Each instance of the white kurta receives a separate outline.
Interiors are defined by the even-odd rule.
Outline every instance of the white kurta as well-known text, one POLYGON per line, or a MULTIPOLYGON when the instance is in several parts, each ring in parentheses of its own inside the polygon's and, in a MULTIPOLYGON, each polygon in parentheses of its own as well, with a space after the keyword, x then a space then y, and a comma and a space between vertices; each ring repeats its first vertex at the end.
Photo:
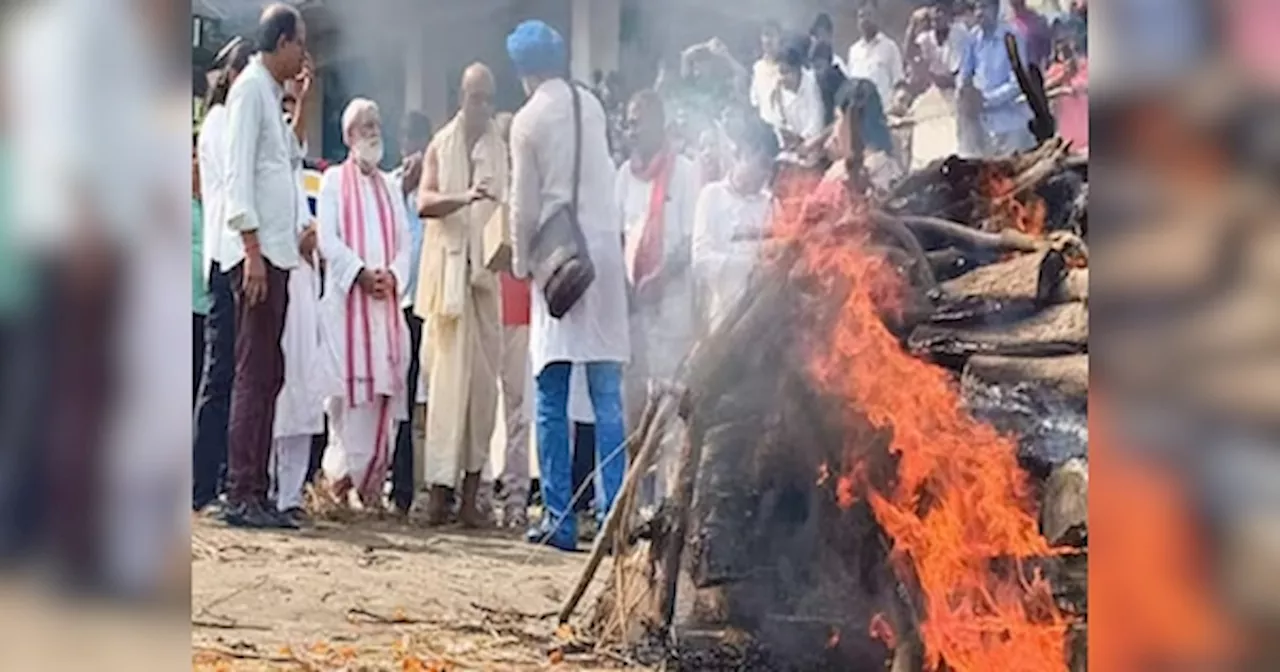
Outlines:
MULTIPOLYGON (((332 380, 339 374, 330 359, 322 356, 325 351, 320 315, 321 279, 319 272, 310 265, 304 263, 289 271, 288 288, 288 302, 281 342, 284 359, 284 382, 277 399, 273 430, 273 438, 323 433, 324 422, 323 402, 332 380)), ((300 235, 312 222, 308 209, 303 206, 297 226, 300 235)), ((305 205, 305 196, 299 171, 299 197, 305 205)))
MULTIPOLYGON (((389 210, 395 221, 396 241, 392 243, 393 255, 389 259, 385 254, 372 180, 363 174, 358 177, 365 226, 363 258, 353 250, 354 242, 342 238, 341 165, 328 169, 323 175, 317 209, 321 254, 328 261, 324 295, 320 303, 320 314, 325 346, 333 370, 339 373, 339 379, 330 379, 325 389, 328 396, 349 395, 346 364, 347 348, 346 329, 348 294, 361 291, 355 280, 362 269, 387 269, 394 275, 398 285, 405 283, 409 273, 409 235, 402 208, 392 206, 389 210)), ((396 297, 381 300, 369 299, 370 344, 373 350, 372 363, 373 390, 376 395, 401 396, 405 393, 410 349, 409 332, 396 297), (400 331, 403 354, 398 365, 394 364, 386 346, 388 329, 400 331), (391 311, 382 305, 391 301, 391 311)), ((407 405, 396 404, 396 420, 406 420, 407 405)), ((375 178, 383 180, 394 199, 395 184, 379 172, 375 178)), ((357 388, 358 401, 363 399, 362 390, 357 388)), ((361 379, 359 387, 367 387, 361 379)))
MULTIPOLYGON (((347 329, 348 296, 353 292, 363 292, 355 282, 362 269, 387 269, 395 276, 398 287, 408 279, 410 239, 403 209, 391 200, 388 210, 395 223, 390 257, 385 250, 373 180, 382 180, 391 199, 395 198, 394 183, 380 172, 371 177, 361 173, 357 177, 364 222, 363 241, 364 255, 357 254, 359 240, 346 240, 343 233, 342 165, 325 171, 317 208, 321 252, 327 261, 324 296, 319 305, 324 348, 331 370, 339 373, 325 384, 326 410, 330 418, 330 439, 323 465, 330 478, 336 481, 348 475, 367 497, 381 485, 373 466, 389 458, 394 422, 407 419, 406 383, 411 346, 408 328, 396 297, 368 300, 368 357, 362 350, 363 337, 349 341, 352 332, 347 329), (347 364, 348 348, 354 343, 360 352, 353 352, 354 374, 347 364), (399 344, 398 354, 389 346, 393 329, 399 344)), ((356 310, 353 328, 364 331, 364 312, 356 310)))
POLYGON ((781 121, 775 109, 766 104, 776 87, 780 76, 777 64, 765 59, 760 59, 753 64, 751 81, 749 89, 749 100, 751 105, 759 111, 762 119, 771 125, 776 125, 781 121))
POLYGON ((202 237, 203 262, 201 271, 207 284, 212 262, 217 259, 226 210, 227 168, 227 111, 225 105, 215 105, 207 111, 201 125, 197 145, 200 186, 204 217, 202 237))
POLYGON ((760 238, 769 220, 771 199, 767 192, 744 196, 735 191, 726 180, 707 185, 701 192, 696 208, 692 248, 694 272, 704 297, 705 317, 708 330, 713 329, 747 291, 749 279, 759 263, 761 245, 760 238))
MULTIPOLYGON (((605 113, 596 97, 583 93, 580 98, 582 109, 582 158, 579 197, 579 219, 595 270, 595 280, 577 304, 559 319, 551 318, 541 287, 534 287, 532 297, 530 351, 535 376, 548 362, 628 361, 630 354, 626 290, 619 215, 613 195, 613 182, 616 170, 607 147, 605 113)), ((540 85, 514 117, 511 130, 512 186, 510 223, 514 244, 514 266, 518 277, 528 276, 527 258, 531 236, 544 221, 571 199, 575 141, 571 90, 563 80, 550 80, 540 85)))
POLYGON ((797 135, 806 141, 812 140, 824 132, 824 108, 814 72, 806 68, 802 73, 799 87, 794 92, 778 83, 761 106, 761 116, 772 124, 776 129, 797 135), (767 115, 765 110, 772 110, 767 115))
MULTIPOLYGON (((689 268, 699 178, 697 166, 685 157, 677 155, 672 168, 664 207, 662 237, 662 266, 653 282, 661 284, 661 295, 648 298, 644 289, 639 290, 633 307, 633 336, 641 335, 643 343, 632 343, 636 360, 642 352, 647 375, 668 378, 673 375, 695 338, 695 326, 693 280, 689 268)), ((648 222, 650 199, 654 185, 635 176, 628 162, 618 172, 615 190, 624 230, 628 275, 634 279, 634 258, 648 222)))

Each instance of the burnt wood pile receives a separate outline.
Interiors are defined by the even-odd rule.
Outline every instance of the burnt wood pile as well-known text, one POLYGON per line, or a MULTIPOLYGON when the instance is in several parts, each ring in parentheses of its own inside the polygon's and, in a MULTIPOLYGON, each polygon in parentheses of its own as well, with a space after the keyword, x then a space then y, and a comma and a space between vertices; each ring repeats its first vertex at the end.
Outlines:
MULTIPOLYGON (((567 622, 605 556, 612 554, 611 575, 581 631, 600 645, 619 646, 634 658, 665 661, 670 669, 715 670, 893 669, 900 672, 920 670, 918 589, 890 570, 888 541, 866 505, 839 506, 836 474, 845 473, 849 443, 868 446, 867 454, 887 456, 869 464, 869 480, 889 484, 897 468, 887 448, 891 435, 855 418, 815 388, 808 365, 805 335, 826 333, 849 286, 840 280, 817 283, 794 272, 801 252, 784 247, 754 279, 744 298, 686 360, 678 386, 650 390, 650 405, 628 447, 632 465, 618 503, 597 540, 590 565, 560 615, 567 622), (682 444, 673 491, 653 518, 641 521, 635 501, 635 475, 653 460, 659 436, 673 431, 682 444), (886 616, 894 636, 888 642, 872 637, 877 613, 886 616)), ((896 266, 906 288, 901 311, 883 317, 906 350, 951 370, 974 414, 1018 438, 1020 462, 1030 474, 1040 500, 1041 531, 1051 544, 1080 551, 1039 560, 1063 612, 1078 617, 1071 667, 1083 669, 1087 547, 1087 370, 1088 336, 1087 165, 1054 137, 1033 151, 1006 160, 946 159, 910 176, 871 213, 873 248, 896 266)))

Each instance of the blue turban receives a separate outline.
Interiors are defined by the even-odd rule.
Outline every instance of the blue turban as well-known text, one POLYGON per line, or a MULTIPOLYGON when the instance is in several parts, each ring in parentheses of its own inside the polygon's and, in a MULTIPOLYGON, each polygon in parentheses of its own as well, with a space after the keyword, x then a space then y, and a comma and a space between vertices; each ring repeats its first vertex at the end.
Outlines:
POLYGON ((519 24, 506 40, 507 51, 519 76, 554 74, 562 75, 567 65, 567 50, 564 40, 556 30, 540 20, 528 20, 519 24))

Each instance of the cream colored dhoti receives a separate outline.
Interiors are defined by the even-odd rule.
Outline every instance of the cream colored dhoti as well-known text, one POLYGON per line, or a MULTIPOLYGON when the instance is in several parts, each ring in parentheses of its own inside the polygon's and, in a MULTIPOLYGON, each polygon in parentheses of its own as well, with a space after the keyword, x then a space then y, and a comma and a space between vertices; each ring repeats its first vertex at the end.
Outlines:
POLYGON ((495 282, 493 287, 469 287, 467 304, 458 318, 433 317, 429 322, 430 337, 424 340, 422 359, 428 382, 427 427, 424 454, 426 484, 430 486, 456 487, 462 474, 482 471, 488 459, 497 405, 502 336, 499 297, 495 282))

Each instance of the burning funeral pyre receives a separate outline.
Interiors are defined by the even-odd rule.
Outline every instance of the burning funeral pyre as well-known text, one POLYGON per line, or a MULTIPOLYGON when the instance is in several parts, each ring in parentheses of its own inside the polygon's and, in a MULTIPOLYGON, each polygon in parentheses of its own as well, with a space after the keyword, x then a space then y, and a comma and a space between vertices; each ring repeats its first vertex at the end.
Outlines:
POLYGON ((776 211, 769 253, 745 298, 687 359, 679 385, 653 390, 640 429, 628 443, 633 465, 580 584, 560 614, 567 621, 605 553, 613 553, 612 574, 582 633, 603 646, 623 646, 632 656, 662 656, 675 669, 848 670, 1050 670, 1084 669, 1087 455, 1087 164, 1054 137, 1030 152, 1002 160, 945 159, 909 177, 894 193, 872 202, 847 197, 847 190, 803 185, 776 211), (682 440, 675 487, 654 518, 641 521, 634 486, 664 439, 674 435, 682 440))

